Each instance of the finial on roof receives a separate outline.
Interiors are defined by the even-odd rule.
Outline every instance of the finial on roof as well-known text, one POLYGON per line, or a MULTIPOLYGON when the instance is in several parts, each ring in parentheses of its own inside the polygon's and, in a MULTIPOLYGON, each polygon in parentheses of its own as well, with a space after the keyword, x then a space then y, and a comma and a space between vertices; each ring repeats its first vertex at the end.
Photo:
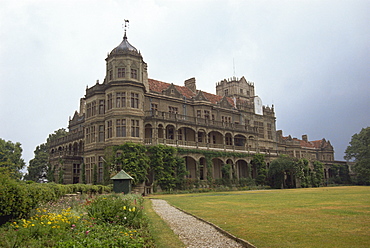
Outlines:
POLYGON ((125 21, 124 26, 124 37, 122 38, 127 39, 126 32, 127 29, 129 25, 129 20, 124 19, 124 23, 125 21))

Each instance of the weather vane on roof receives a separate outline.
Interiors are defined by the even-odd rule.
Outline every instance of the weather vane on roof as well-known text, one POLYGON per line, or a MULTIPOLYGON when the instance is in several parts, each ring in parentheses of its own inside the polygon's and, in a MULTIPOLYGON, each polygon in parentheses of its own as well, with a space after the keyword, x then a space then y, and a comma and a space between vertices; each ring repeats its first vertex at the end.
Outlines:
POLYGON ((129 20, 124 19, 124 23, 125 21, 124 26, 124 38, 128 38, 126 36, 126 31, 129 25, 129 20))

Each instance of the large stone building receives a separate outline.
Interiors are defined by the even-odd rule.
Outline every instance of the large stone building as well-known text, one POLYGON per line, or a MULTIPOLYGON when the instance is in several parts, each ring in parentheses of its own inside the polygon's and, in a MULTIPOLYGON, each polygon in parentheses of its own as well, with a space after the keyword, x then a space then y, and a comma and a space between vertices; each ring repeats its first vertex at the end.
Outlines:
MULTIPOLYGON (((276 120, 274 107, 263 106, 260 98, 255 94, 254 83, 248 81, 243 77, 239 79, 235 77, 216 83, 216 95, 196 89, 196 78, 186 79, 183 86, 163 82, 148 78, 147 66, 140 52, 128 42, 125 32, 122 42, 107 55, 106 62, 106 73, 104 81, 86 89, 85 97, 81 98, 79 110, 70 118, 68 135, 52 142, 50 149, 50 162, 54 168, 56 178, 61 168, 63 171, 64 183, 81 183, 82 164, 85 164, 86 183, 92 183, 94 164, 97 168, 97 181, 103 181, 104 152, 107 147, 122 144, 129 141, 147 145, 164 144, 182 148, 252 154, 265 154, 267 163, 281 154, 329 163, 334 161, 334 151, 330 143, 324 140, 310 142, 305 134, 301 140, 283 136, 281 131, 276 131, 276 120)), ((222 165, 230 164, 236 177, 256 177, 256 171, 250 163, 251 157, 243 156, 239 157, 229 156, 212 158, 212 167, 204 166, 207 160, 203 154, 190 152, 185 155, 186 167, 189 172, 189 178, 205 179, 207 174, 216 179, 222 177, 222 165)))

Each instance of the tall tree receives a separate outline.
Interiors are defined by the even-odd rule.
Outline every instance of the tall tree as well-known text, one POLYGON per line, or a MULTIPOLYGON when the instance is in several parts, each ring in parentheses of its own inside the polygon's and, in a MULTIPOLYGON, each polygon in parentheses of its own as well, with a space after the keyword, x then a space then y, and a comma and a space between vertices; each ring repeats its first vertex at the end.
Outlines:
POLYGON ((267 170, 265 160, 265 155, 261 154, 255 154, 253 157, 252 161, 251 159, 251 163, 256 169, 256 174, 257 172, 256 179, 256 184, 259 185, 264 185, 268 182, 266 182, 267 176, 267 170))
POLYGON ((366 127, 368 128, 363 128, 359 134, 354 134, 351 139, 350 144, 346 149, 344 158, 347 160, 354 160, 355 164, 353 170, 356 174, 356 182, 359 184, 370 185, 370 127, 366 127))
POLYGON ((61 137, 63 137, 67 135, 67 131, 63 128, 57 130, 53 133, 48 135, 47 142, 42 144, 38 146, 37 146, 34 152, 34 159, 30 160, 28 168, 28 172, 25 176, 25 179, 28 180, 37 181, 40 175, 45 172, 47 173, 47 177, 49 181, 53 181, 54 177, 54 175, 53 168, 50 168, 48 161, 48 156, 49 156, 48 152, 50 145, 51 142, 56 140, 61 137))
POLYGON ((40 177, 41 173, 45 172, 46 173, 48 169, 48 151, 47 146, 46 144, 42 144, 38 146, 37 146, 34 152, 34 158, 29 161, 28 172, 25 176, 24 179, 28 180, 37 181, 38 181, 39 177, 40 177))
POLYGON ((22 175, 23 174, 19 171, 25 166, 25 161, 21 158, 22 154, 22 150, 20 142, 14 143, 10 141, 6 141, 0 138, 0 167, 4 167, 10 170, 12 176, 17 179, 21 179, 22 175))

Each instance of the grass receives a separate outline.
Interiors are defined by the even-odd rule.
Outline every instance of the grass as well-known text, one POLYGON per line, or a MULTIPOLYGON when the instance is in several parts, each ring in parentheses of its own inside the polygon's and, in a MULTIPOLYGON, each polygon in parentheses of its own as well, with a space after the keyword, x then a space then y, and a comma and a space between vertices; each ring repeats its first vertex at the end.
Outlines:
POLYGON ((156 214, 152 207, 152 203, 151 203, 150 199, 145 199, 144 204, 145 212, 149 219, 149 231, 155 243, 157 248, 169 248, 167 247, 176 248, 182 248, 186 246, 183 243, 161 217, 156 214))
POLYGON ((269 247, 370 247, 370 187, 350 186, 348 187, 333 187, 280 190, 270 190, 227 192, 179 195, 161 195, 156 197, 167 200, 171 204, 211 222, 231 233, 250 242, 260 248, 269 247))

